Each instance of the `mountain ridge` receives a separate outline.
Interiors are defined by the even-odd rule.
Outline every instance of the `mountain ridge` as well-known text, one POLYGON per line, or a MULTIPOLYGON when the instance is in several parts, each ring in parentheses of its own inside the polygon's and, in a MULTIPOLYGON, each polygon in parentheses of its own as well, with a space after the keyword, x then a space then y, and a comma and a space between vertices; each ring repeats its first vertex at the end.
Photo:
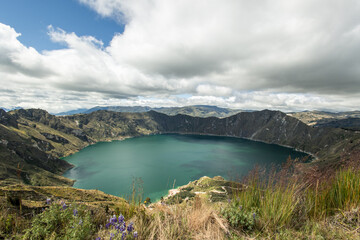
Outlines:
POLYGON ((118 112, 147 112, 152 110, 169 115, 185 114, 186 115, 202 117, 208 117, 212 116, 217 117, 226 117, 237 113, 243 110, 238 110, 225 108, 221 108, 216 106, 206 105, 190 105, 192 106, 174 107, 160 107, 138 106, 106 106, 104 107, 98 106, 88 109, 81 109, 73 110, 66 112, 61 112, 54 115, 61 116, 65 116, 77 114, 88 114, 96 111, 103 110, 118 112))

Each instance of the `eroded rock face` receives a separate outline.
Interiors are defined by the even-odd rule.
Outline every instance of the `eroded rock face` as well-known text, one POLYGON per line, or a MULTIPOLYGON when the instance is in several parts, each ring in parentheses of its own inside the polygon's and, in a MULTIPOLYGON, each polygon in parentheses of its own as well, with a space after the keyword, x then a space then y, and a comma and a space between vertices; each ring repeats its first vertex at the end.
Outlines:
POLYGON ((0 144, 2 144, 6 147, 8 143, 8 141, 4 139, 1 139, 0 142, 0 144))
POLYGON ((70 142, 66 139, 60 136, 48 133, 41 133, 45 138, 54 142, 65 144, 69 143, 70 142))
POLYGON ((80 139, 84 141, 88 141, 88 139, 86 135, 83 131, 84 130, 77 129, 75 129, 71 131, 71 133, 80 139))
POLYGON ((31 138, 37 143, 33 146, 37 147, 41 150, 45 152, 49 151, 55 148, 54 147, 50 142, 49 142, 33 137, 31 138))
POLYGON ((9 114, 5 111, 2 109, 0 109, 0 124, 6 125, 7 126, 11 126, 17 128, 18 126, 18 122, 17 124, 16 118, 9 114))

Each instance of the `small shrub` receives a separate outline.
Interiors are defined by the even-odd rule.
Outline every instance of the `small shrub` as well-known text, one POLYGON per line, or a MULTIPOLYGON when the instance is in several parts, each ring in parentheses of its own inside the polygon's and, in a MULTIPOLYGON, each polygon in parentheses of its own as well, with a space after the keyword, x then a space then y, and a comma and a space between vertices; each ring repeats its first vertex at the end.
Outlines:
POLYGON ((24 239, 36 240, 47 239, 88 239, 92 239, 95 228, 91 221, 90 213, 85 210, 85 206, 81 206, 73 205, 68 206, 64 203, 60 204, 52 203, 50 207, 40 214, 35 217, 32 222, 32 227, 25 232, 24 239))
POLYGON ((231 203, 228 205, 223 209, 222 209, 221 213, 228 221, 231 226, 235 228, 239 228, 245 231, 250 231, 254 230, 256 222, 257 213, 257 209, 253 208, 249 210, 244 208, 236 203, 231 203))

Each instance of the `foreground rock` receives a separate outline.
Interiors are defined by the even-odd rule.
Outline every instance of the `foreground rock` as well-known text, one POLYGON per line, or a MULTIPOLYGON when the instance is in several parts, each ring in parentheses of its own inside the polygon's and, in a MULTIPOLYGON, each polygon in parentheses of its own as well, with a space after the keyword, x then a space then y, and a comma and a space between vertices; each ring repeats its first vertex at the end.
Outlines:
POLYGON ((197 195, 202 197, 208 199, 209 202, 217 202, 226 201, 227 199, 231 199, 233 195, 240 191, 245 190, 246 186, 240 183, 226 180, 220 176, 216 176, 212 178, 205 176, 197 180, 190 182, 186 185, 180 187, 176 189, 169 190, 169 194, 164 198, 163 202, 169 204, 176 204, 191 200, 197 195))

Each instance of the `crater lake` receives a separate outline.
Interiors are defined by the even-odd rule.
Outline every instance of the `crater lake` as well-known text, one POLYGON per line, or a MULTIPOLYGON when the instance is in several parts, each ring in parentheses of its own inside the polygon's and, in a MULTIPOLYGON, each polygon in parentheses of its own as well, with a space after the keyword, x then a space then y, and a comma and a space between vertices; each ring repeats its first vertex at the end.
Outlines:
POLYGON ((227 179, 236 180, 244 176, 257 165, 268 167, 273 165, 278 166, 289 158, 301 158, 308 155, 290 148, 238 138, 198 135, 188 135, 166 134, 164 135, 154 135, 131 138, 122 141, 102 142, 89 146, 64 159, 76 166, 64 174, 65 177, 76 180, 74 187, 84 189, 97 189, 109 194, 125 197, 129 196, 132 190, 132 183, 141 179, 144 197, 150 197, 152 201, 159 200, 161 196, 167 195, 169 189, 180 186, 204 176, 221 176, 227 179))

